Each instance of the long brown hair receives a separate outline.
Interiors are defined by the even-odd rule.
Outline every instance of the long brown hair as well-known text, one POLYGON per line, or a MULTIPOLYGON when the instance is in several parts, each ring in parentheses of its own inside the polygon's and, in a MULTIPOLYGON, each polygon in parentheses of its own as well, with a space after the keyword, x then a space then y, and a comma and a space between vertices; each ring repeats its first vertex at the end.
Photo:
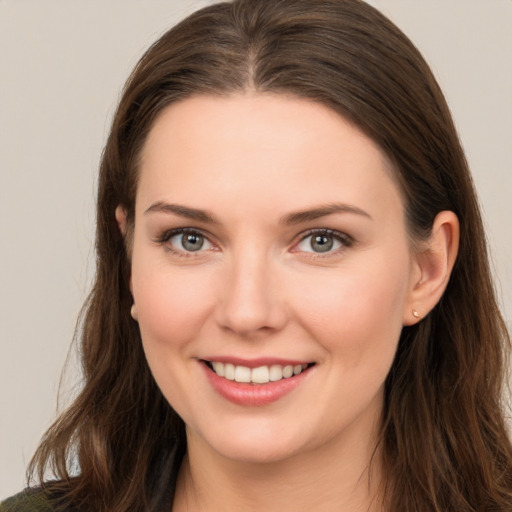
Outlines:
POLYGON ((79 509, 114 512, 155 510, 163 500, 185 448, 184 424, 161 395, 146 363, 137 324, 130 318, 129 242, 122 239, 113 213, 120 203, 127 210, 129 227, 133 225, 139 154, 156 117, 168 105, 197 93, 222 94, 246 90, 290 94, 322 103, 350 120, 380 145, 391 161, 404 198, 411 238, 428 238, 436 214, 445 209, 455 212, 461 223, 460 253, 444 296, 434 310, 416 326, 404 327, 396 357, 387 381, 381 436, 386 478, 385 501, 388 512, 510 512, 512 508, 512 447, 506 429, 502 399, 509 337, 497 306, 489 269, 485 236, 472 181, 446 102, 427 64, 405 35, 374 8, 359 0, 240 0, 210 6, 195 13, 162 36, 144 55, 126 84, 101 161, 97 208, 97 275, 78 330, 85 385, 76 400, 48 431, 32 461, 29 474, 43 478, 49 468, 61 482, 51 484, 79 509))

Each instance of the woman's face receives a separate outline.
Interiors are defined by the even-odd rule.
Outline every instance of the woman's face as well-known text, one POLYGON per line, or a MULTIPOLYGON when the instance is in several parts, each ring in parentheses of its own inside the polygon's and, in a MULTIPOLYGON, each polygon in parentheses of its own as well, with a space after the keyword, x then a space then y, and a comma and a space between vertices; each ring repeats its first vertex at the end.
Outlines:
POLYGON ((224 97, 196 96, 168 107, 158 118, 144 147, 137 195, 131 281, 136 313, 149 366, 162 392, 187 425, 188 439, 227 457, 247 461, 277 461, 311 450, 370 443, 381 414, 385 379, 393 360, 401 330, 411 311, 410 294, 420 275, 409 247, 402 200, 383 153, 370 139, 334 112, 317 103, 279 95, 249 94, 224 97))

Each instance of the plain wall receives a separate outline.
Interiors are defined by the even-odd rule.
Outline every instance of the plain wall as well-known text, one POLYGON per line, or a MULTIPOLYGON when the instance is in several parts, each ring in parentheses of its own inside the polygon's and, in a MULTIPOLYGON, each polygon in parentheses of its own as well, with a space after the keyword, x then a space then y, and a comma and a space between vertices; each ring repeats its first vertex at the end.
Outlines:
MULTIPOLYGON (((181 17, 210 2, 183 0, 0 0, 0 319, 2 330, 0 345, 0 499, 24 487, 24 471, 41 435, 55 417, 59 377, 69 348, 79 308, 87 294, 94 266, 94 197, 98 163, 113 110, 126 77, 146 47, 181 17)), ((430 63, 448 99, 474 174, 488 228, 500 295, 508 323, 512 321, 512 231, 510 227, 512 180, 512 1, 506 0, 375 0, 371 3, 393 19, 414 41, 430 63)), ((78 379, 72 357, 64 387, 63 404, 78 379)))

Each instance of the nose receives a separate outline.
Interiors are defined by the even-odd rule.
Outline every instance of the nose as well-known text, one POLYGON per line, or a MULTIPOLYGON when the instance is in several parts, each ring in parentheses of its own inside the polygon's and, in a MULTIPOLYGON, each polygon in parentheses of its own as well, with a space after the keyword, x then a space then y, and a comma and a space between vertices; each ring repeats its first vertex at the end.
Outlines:
POLYGON ((223 328, 244 337, 249 337, 267 332, 277 331, 283 328, 287 320, 287 313, 283 298, 283 290, 279 288, 279 267, 263 254, 258 254, 251 251, 246 251, 233 258, 222 281, 217 305, 217 322, 223 328))

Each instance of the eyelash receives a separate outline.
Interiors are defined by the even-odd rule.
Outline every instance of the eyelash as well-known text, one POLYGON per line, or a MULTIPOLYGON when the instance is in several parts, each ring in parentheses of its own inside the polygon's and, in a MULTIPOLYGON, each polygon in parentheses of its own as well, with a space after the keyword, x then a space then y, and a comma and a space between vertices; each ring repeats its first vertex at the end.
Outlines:
MULTIPOLYGON (((199 230, 191 228, 179 228, 174 230, 165 231, 162 235, 158 236, 155 242, 161 245, 165 245, 165 249, 170 252, 174 255, 180 257, 194 257, 194 251, 187 251, 176 249, 168 243, 173 237, 180 235, 194 235, 198 236, 202 238, 206 241, 211 244, 209 236, 205 234, 199 230)), ((199 250, 198 253, 203 251, 199 250)))
POLYGON ((334 250, 325 251, 325 253, 312 251, 302 251, 308 253, 308 256, 318 258, 327 257, 334 254, 338 254, 339 252, 349 248, 354 245, 354 239, 346 233, 330 229, 323 228, 319 229, 312 229, 305 233, 295 245, 294 248, 309 238, 316 236, 322 236, 333 239, 340 243, 340 247, 334 250))
MULTIPOLYGON (((292 252, 304 252, 309 254, 309 257, 317 257, 322 258, 339 252, 351 247, 355 242, 352 237, 345 233, 330 229, 322 228, 309 230, 300 237, 299 241, 295 243, 293 247, 295 248, 309 238, 315 236, 323 236, 327 238, 331 238, 340 243, 341 247, 334 250, 329 250, 324 253, 313 251, 304 251, 292 250, 292 252)), ((176 249, 168 243, 174 236, 187 234, 199 236, 210 244, 212 244, 208 235, 199 230, 191 228, 179 228, 164 232, 154 240, 161 245, 165 245, 166 250, 179 257, 194 257, 194 251, 187 251, 176 249)), ((198 250, 199 253, 204 251, 198 250)))

